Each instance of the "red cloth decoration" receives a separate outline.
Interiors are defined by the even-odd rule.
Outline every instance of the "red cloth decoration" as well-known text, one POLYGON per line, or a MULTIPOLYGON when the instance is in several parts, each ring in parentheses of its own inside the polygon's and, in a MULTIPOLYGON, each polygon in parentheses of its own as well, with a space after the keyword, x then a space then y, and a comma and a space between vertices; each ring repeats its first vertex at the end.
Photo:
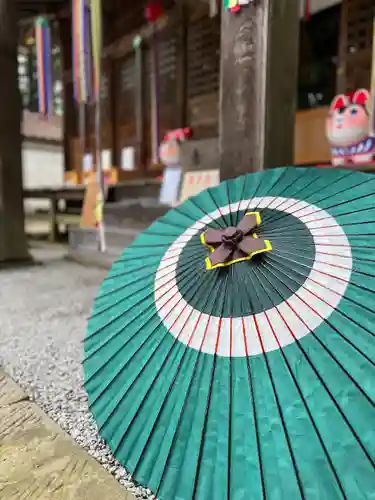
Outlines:
POLYGON ((184 127, 186 128, 181 128, 170 131, 165 135, 164 140, 169 141, 167 140, 175 139, 181 141, 182 141, 192 136, 192 129, 189 127, 184 127))
POLYGON ((163 8, 161 4, 161 3, 156 0, 150 0, 146 6, 145 9, 145 16, 148 22, 153 24, 154 23, 163 15, 163 8))
POLYGON ((305 0, 305 20, 308 21, 309 21, 311 17, 311 13, 310 0, 305 0))

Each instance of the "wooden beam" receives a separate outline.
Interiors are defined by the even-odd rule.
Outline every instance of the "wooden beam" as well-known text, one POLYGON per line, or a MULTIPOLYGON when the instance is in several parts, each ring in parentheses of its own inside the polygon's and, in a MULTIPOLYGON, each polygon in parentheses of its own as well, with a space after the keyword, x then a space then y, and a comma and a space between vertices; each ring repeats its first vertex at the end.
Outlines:
POLYGON ((294 130, 296 106, 300 0, 263 0, 262 2, 254 1, 249 6, 243 6, 240 12, 235 15, 227 11, 222 12, 221 43, 221 80, 219 112, 220 128, 220 137, 219 141, 221 178, 228 179, 239 175, 293 162, 294 130))

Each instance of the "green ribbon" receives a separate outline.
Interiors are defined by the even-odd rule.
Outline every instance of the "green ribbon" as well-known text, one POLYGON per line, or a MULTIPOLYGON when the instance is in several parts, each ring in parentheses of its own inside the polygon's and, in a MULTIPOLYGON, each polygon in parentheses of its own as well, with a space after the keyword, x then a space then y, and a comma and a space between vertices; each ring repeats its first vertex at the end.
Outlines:
POLYGON ((140 47, 142 43, 142 37, 139 35, 138 35, 134 37, 133 42, 133 47, 135 50, 140 48, 140 47))

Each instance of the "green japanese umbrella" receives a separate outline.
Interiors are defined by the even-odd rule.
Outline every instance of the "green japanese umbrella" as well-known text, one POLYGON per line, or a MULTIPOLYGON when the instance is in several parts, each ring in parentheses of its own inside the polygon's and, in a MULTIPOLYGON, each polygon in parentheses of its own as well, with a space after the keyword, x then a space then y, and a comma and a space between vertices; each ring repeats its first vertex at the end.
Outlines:
POLYGON ((348 171, 282 168, 236 178, 204 192, 173 209, 138 236, 112 268, 96 299, 85 342, 85 384, 91 408, 100 432, 116 456, 137 481, 151 489, 157 498, 165 500, 322 500, 375 498, 375 369, 375 176, 348 171))

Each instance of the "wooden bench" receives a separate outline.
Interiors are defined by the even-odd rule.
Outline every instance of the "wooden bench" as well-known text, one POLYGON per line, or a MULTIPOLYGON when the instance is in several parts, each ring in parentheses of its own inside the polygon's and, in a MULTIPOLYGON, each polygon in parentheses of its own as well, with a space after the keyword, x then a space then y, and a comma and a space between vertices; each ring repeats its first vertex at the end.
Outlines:
POLYGON ((80 214, 74 213, 70 213, 65 210, 59 210, 59 202, 62 200, 66 202, 65 205, 72 201, 79 202, 80 206, 82 205, 85 194, 85 186, 68 186, 70 187, 54 188, 46 188, 24 189, 23 194, 24 199, 44 199, 49 201, 50 207, 47 214, 36 214, 31 217, 33 218, 49 220, 50 226, 50 233, 49 237, 52 242, 58 241, 60 235, 59 230, 59 224, 71 225, 72 224, 79 224, 80 218, 80 214))

